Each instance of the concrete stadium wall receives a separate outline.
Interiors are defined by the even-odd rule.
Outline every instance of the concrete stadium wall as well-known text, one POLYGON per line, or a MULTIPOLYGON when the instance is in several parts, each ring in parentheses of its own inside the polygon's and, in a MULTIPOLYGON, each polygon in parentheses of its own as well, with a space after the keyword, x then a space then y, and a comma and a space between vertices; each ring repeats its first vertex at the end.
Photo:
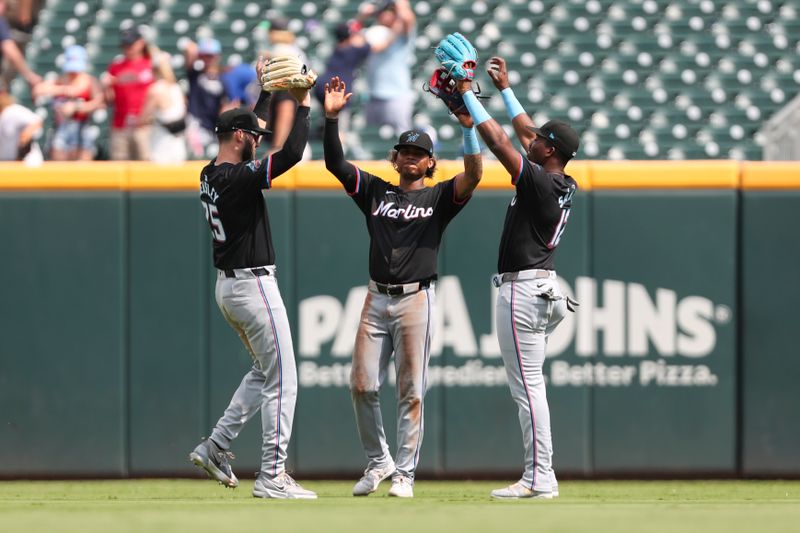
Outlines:
MULTIPOLYGON (((553 421, 556 468, 560 474, 578 476, 660 476, 665 475, 800 476, 799 359, 794 335, 800 254, 795 233, 800 224, 800 165, 724 162, 577 162, 569 167, 582 187, 557 259, 561 282, 582 304, 553 335, 545 369, 553 421)), ((186 454, 210 430, 248 366, 250 358, 215 306, 208 230, 197 200, 198 164, 175 167, 108 163, 95 165, 48 164, 38 169, 0 164, 0 238, 3 243, 0 338, 0 447, 14 452, 0 466, 0 477, 195 475, 186 454)), ((289 467, 300 475, 356 475, 364 466, 347 389, 348 362, 367 279, 367 234, 361 214, 319 163, 311 161, 276 180, 276 189, 266 192, 278 257, 278 279, 291 318, 301 384, 289 467)), ((505 208, 513 193, 501 168, 488 162, 485 178, 469 205, 448 228, 440 254, 439 319, 426 401, 426 431, 420 467, 421 475, 517 474, 523 458, 516 411, 508 392, 493 327, 493 290, 490 286, 505 208)), ((258 470, 261 424, 257 416, 234 444, 237 472, 258 470)), ((382 393, 388 435, 394 443, 394 395, 390 385, 382 393)), ((460 162, 441 162, 440 178, 457 173, 460 162)), ((390 177, 384 162, 364 163, 365 168, 390 177)))

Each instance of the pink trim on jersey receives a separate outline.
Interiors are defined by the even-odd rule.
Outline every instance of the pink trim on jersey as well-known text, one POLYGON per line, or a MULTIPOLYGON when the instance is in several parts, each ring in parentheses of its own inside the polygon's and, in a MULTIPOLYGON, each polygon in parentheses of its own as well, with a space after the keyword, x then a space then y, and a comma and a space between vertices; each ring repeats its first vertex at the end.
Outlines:
POLYGON ((516 185, 521 176, 523 168, 523 158, 522 154, 519 154, 520 160, 519 164, 519 168, 516 174, 516 178, 512 176, 512 185, 516 185))
POLYGON ((278 369, 278 400, 276 420, 276 427, 275 450, 273 461, 273 477, 279 473, 277 469, 279 457, 281 428, 282 397, 283 393, 282 359, 282 355, 278 336, 273 315, 264 289, 260 277, 256 277, 257 282, 261 296, 266 308, 276 350, 278 369))
POLYGON ((554 231, 551 240, 547 244, 548 249, 552 249, 556 247, 556 242, 561 232, 562 225, 566 223, 566 219, 569 215, 569 211, 565 209, 562 209, 560 219, 554 231))
POLYGON ((271 183, 272 179, 271 174, 272 170, 271 166, 272 162, 272 155, 267 156, 266 167, 266 172, 267 188, 271 188, 271 183))
POLYGON ((537 452, 538 450, 536 436, 536 426, 533 402, 532 402, 530 390, 525 377, 519 338, 517 331, 515 317, 515 282, 511 281, 511 324, 514 341, 514 345, 521 378, 526 394, 529 409, 532 427, 532 475, 531 490, 535 490, 535 486, 537 463, 537 452))
POLYGON ((354 165, 353 166, 354 170, 355 168, 356 174, 356 186, 354 191, 350 192, 351 191, 346 191, 349 196, 353 196, 357 194, 359 192, 361 179, 360 178, 360 171, 358 167, 354 165))

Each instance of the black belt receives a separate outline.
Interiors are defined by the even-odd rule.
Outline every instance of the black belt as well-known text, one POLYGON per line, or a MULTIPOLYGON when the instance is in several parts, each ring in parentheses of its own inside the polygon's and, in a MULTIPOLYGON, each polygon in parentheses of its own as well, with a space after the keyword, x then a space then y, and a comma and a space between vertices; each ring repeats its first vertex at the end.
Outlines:
POLYGON ((428 279, 423 281, 404 284, 383 284, 374 282, 377 291, 382 294, 392 296, 398 296, 406 294, 411 294, 430 287, 432 280, 428 279))
MULTIPOLYGON (((249 269, 252 274, 256 277, 265 276, 269 276, 270 274, 269 270, 265 268, 261 267, 259 268, 255 268, 249 269)), ((224 271, 226 278, 236 278, 234 270, 230 269, 225 269, 224 271)))

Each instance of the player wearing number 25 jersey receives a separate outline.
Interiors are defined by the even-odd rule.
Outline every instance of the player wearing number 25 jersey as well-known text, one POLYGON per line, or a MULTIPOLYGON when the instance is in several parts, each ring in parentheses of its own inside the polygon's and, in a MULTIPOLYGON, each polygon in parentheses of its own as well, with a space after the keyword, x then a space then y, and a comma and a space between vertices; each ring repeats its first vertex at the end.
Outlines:
POLYGON ((242 380, 223 415, 216 424, 209 439, 201 443, 190 455, 190 459, 220 483, 233 488, 239 484, 228 463, 230 444, 239 434, 247 420, 260 411, 262 427, 262 448, 261 467, 253 491, 254 496, 268 498, 316 498, 316 494, 301 487, 284 470, 294 414, 297 391, 297 375, 288 318, 276 279, 275 252, 272 241, 268 214, 262 191, 271 187, 272 181, 300 161, 309 133, 309 91, 299 91, 295 96, 300 102, 289 137, 281 150, 261 160, 253 160, 256 148, 265 132, 255 113, 242 108, 220 114, 216 127, 220 148, 218 156, 202 169, 200 197, 213 238, 213 256, 217 274, 215 297, 223 316, 241 339, 253 359, 252 367, 242 380))
POLYGON ((520 481, 490 493, 494 498, 535 498, 550 499, 558 496, 558 485, 552 465, 552 444, 549 409, 542 370, 548 338, 575 302, 563 296, 558 283, 554 263, 555 252, 566 226, 577 187, 575 180, 565 173, 565 166, 576 154, 579 144, 578 134, 567 124, 553 119, 537 129, 510 89, 504 59, 495 57, 489 60, 488 72, 502 96, 516 133, 527 152, 525 157, 517 151, 502 128, 486 111, 469 88, 460 87, 465 103, 481 136, 509 173, 516 193, 507 209, 498 258, 498 273, 491 281, 499 289, 496 307, 496 329, 512 397, 517 405, 525 453, 525 468, 520 481))

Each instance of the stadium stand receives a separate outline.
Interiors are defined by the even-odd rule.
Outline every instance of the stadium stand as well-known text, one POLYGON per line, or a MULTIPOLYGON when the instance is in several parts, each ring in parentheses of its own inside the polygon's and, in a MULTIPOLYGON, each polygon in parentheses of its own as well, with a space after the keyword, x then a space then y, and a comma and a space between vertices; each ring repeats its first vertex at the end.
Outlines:
MULTIPOLYGON (((583 136, 582 157, 597 159, 761 159, 764 141, 759 127, 797 95, 800 82, 800 7, 796 2, 765 0, 710 1, 628 0, 425 0, 412 2, 419 24, 416 45, 416 86, 421 88, 435 67, 431 51, 442 35, 459 30, 474 41, 483 60, 497 53, 507 58, 516 93, 537 122, 556 117, 572 121, 583 136)), ((39 73, 57 72, 63 47, 73 43, 86 44, 97 76, 118 52, 118 28, 133 24, 147 24, 151 41, 174 55, 176 72, 182 73, 181 40, 211 34, 223 43, 223 56, 234 62, 253 60, 259 38, 256 27, 268 15, 261 4, 248 0, 48 0, 26 54, 30 65, 39 73)), ((333 27, 356 14, 359 2, 348 0, 315 1, 273 0, 271 9, 286 17, 318 71, 333 46, 333 27)), ((361 157, 383 157, 395 132, 367 130, 358 110, 367 89, 362 80, 356 84, 353 125, 362 143, 361 157)), ((414 114, 417 124, 434 126, 440 140, 452 138, 455 124, 442 105, 419 90, 414 114)), ((488 104, 495 117, 507 123, 500 98, 494 97, 488 104)), ((458 157, 458 147, 447 141, 438 149, 441 157, 458 157)), ((31 104, 23 81, 12 86, 12 92, 24 102, 31 104)), ((485 73, 478 76, 486 94, 497 94, 485 73)), ((106 128, 106 113, 98 112, 93 119, 99 128, 106 128)), ((315 139, 314 154, 321 158, 320 141, 315 139)))

